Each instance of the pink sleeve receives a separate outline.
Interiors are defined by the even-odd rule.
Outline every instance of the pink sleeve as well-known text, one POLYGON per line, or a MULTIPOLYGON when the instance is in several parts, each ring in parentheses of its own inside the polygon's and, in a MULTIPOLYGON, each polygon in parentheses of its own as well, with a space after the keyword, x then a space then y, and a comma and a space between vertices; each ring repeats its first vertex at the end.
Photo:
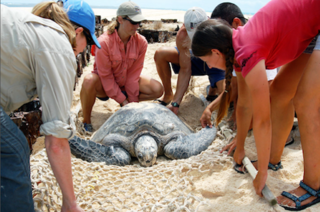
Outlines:
POLYGON ((106 38, 106 42, 100 42, 101 48, 101 49, 96 48, 95 65, 96 65, 95 69, 97 69, 98 74, 103 87, 105 92, 108 97, 113 99, 119 103, 119 104, 123 102, 126 98, 126 96, 122 93, 120 88, 118 84, 116 82, 114 77, 110 59, 109 56, 108 45, 105 43, 109 40, 107 39, 106 38))
POLYGON ((129 102, 138 102, 139 100, 139 83, 140 75, 142 71, 146 52, 148 44, 146 40, 142 37, 141 37, 139 42, 141 42, 139 49, 140 49, 139 54, 136 60, 133 64, 128 71, 127 78, 125 86, 127 95, 128 95, 129 102))

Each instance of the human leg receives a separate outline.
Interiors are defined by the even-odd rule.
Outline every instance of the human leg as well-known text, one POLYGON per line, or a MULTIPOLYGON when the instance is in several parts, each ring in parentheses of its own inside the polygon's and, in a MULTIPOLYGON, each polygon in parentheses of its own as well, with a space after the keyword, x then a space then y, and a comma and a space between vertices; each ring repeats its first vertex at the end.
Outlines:
POLYGON ((139 84, 139 93, 140 91, 139 97, 139 101, 153 100, 154 99, 161 97, 163 93, 163 88, 160 82, 150 77, 141 75, 140 77, 139 84))
POLYGON ((216 81, 217 93, 218 95, 223 92, 224 92, 225 88, 225 79, 221 80, 220 79, 217 83, 216 81))
POLYGON ((91 123, 91 112, 97 96, 100 97, 106 97, 106 95, 103 89, 100 79, 98 75, 93 73, 89 73, 91 74, 86 75, 84 79, 80 93, 80 99, 82 107, 83 115, 83 123, 91 123))
POLYGON ((34 211, 34 207, 32 195, 32 190, 30 176, 30 152, 29 148, 28 143, 24 135, 13 122, 12 122, 7 114, 6 115, 0 105, 0 121, 1 125, 0 130, 1 152, 1 211, 11 212, 20 211, 34 211))
MULTIPOLYGON (((206 64, 205 67, 205 71, 208 75, 210 83, 209 91, 207 93, 207 100, 209 101, 211 100, 212 101, 225 90, 225 72, 226 71, 215 68, 213 68, 209 69, 206 64)), ((193 68, 194 70, 198 70, 197 71, 193 71, 193 75, 201 75, 201 71, 199 74, 199 72, 200 69, 198 65, 197 68, 193 68)), ((196 67, 197 63, 199 63, 200 62, 195 63, 196 61, 195 62, 194 67, 196 67)))
MULTIPOLYGON (((305 70, 301 79, 293 102, 299 119, 299 127, 301 138, 301 142, 303 153, 304 170, 303 183, 305 184, 314 190, 318 191, 320 188, 320 141, 319 139, 320 133, 319 129, 320 125, 320 81, 319 77, 320 69, 320 50, 314 50, 306 66, 305 70)), ((282 196, 278 198, 278 202, 283 205, 294 207, 295 203, 286 197, 282 196)), ((299 197, 307 193, 306 189, 300 186, 296 189, 289 192, 299 197)), ((308 204, 317 198, 314 195, 301 202, 301 206, 308 204)))
POLYGON ((293 104, 293 98, 295 94, 304 69, 310 55, 306 54, 302 54, 295 60, 281 67, 279 72, 273 81, 270 87, 271 108, 272 128, 272 138, 270 160, 270 164, 277 164, 281 160, 281 156, 288 136, 292 128, 293 122, 294 109, 293 104))
POLYGON ((173 47, 160 47, 155 53, 154 58, 156 65, 157 71, 159 75, 163 85, 164 89, 164 95, 162 99, 162 101, 166 102, 170 102, 173 98, 173 92, 171 86, 171 70, 169 62, 170 63, 179 64, 179 54, 177 50, 173 47))

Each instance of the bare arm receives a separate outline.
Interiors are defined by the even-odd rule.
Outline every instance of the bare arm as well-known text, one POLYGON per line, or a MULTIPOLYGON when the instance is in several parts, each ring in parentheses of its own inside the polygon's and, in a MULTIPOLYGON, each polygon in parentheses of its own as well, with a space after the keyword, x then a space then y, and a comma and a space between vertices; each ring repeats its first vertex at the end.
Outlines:
POLYGON ((52 136, 45 136, 45 145, 49 161, 51 165, 54 174, 61 189, 63 197, 63 203, 61 211, 66 211, 83 212, 83 210, 76 204, 76 200, 74 192, 73 185, 71 165, 71 156, 69 144, 67 138, 59 138, 52 136))
MULTIPOLYGON (((200 119, 200 120, 202 127, 206 127, 207 126, 212 127, 211 119, 211 115, 213 111, 218 110, 223 93, 223 92, 219 94, 219 96, 206 107, 200 119)), ((236 77, 232 77, 232 82, 234 86, 232 87, 232 102, 233 100, 236 105, 237 94, 238 95, 237 87, 234 87, 237 86, 237 79, 236 77)))
POLYGON ((211 118, 212 112, 217 109, 219 108, 220 103, 223 93, 223 92, 219 94, 219 96, 206 107, 200 119, 201 124, 203 128, 207 126, 212 127, 211 118))
MULTIPOLYGON (((189 51, 191 41, 190 40, 184 27, 180 29, 180 30, 176 40, 177 47, 179 51, 179 59, 180 71, 179 71, 177 84, 176 91, 174 95, 173 102, 178 102, 176 103, 180 104, 186 91, 188 87, 191 76, 191 62, 190 49, 189 51)), ((174 108, 170 106, 169 107, 176 115, 178 112, 178 108, 174 108)))
POLYGON ((255 190, 257 194, 261 196, 261 192, 265 184, 267 177, 267 172, 270 155, 271 143, 271 121, 270 100, 270 96, 268 82, 265 69, 265 61, 263 60, 258 62, 255 66, 246 77, 245 80, 249 88, 252 97, 253 115, 253 130, 257 151, 259 163, 258 164, 258 172, 257 176, 254 181, 255 190))
POLYGON ((245 154, 244 149, 244 145, 248 130, 249 130, 250 123, 252 119, 252 97, 251 97, 249 89, 241 73, 242 72, 237 72, 238 92, 238 98, 236 110, 237 124, 237 146, 236 150, 234 154, 234 159, 236 163, 241 164, 245 154))

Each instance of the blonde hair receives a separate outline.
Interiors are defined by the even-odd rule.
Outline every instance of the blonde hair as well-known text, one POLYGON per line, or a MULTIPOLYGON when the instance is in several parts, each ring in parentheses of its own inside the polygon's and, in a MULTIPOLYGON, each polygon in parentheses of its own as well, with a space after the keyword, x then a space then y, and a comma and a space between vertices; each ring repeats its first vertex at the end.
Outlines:
POLYGON ((62 6, 63 2, 41 2, 33 7, 32 12, 34 15, 47 19, 49 19, 55 22, 62 27, 62 28, 67 35, 70 43, 73 49, 76 47, 76 35, 74 26, 73 26, 68 17, 62 6))
POLYGON ((115 31, 116 28, 118 31, 120 24, 118 21, 118 17, 126 18, 129 16, 125 15, 120 15, 116 17, 116 19, 109 24, 108 27, 107 32, 108 30, 108 34, 113 34, 115 31))

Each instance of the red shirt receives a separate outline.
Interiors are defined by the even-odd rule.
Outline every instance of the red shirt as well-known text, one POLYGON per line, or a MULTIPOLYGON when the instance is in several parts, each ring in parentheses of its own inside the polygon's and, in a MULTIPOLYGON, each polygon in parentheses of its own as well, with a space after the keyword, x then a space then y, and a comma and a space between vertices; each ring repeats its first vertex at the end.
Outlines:
POLYGON ((266 69, 273 69, 281 66, 297 58, 306 48, 312 40, 318 33, 320 29, 320 0, 272 0, 255 14, 244 27, 240 27, 236 30, 233 30, 233 45, 235 52, 235 58, 240 67, 236 67, 236 71, 242 71, 242 75, 245 77, 258 62, 265 59, 266 69))
POLYGON ((137 33, 133 36, 131 36, 127 44, 126 52, 124 48, 124 44, 121 40, 116 29, 113 34, 109 34, 106 32, 97 39, 101 45, 101 49, 96 48, 95 57, 94 70, 91 72, 99 75, 99 76, 105 92, 107 96, 115 100, 119 103, 121 103, 127 98, 120 90, 125 90, 128 96, 129 102, 138 102, 139 90, 139 81, 148 44, 145 37, 137 33))

